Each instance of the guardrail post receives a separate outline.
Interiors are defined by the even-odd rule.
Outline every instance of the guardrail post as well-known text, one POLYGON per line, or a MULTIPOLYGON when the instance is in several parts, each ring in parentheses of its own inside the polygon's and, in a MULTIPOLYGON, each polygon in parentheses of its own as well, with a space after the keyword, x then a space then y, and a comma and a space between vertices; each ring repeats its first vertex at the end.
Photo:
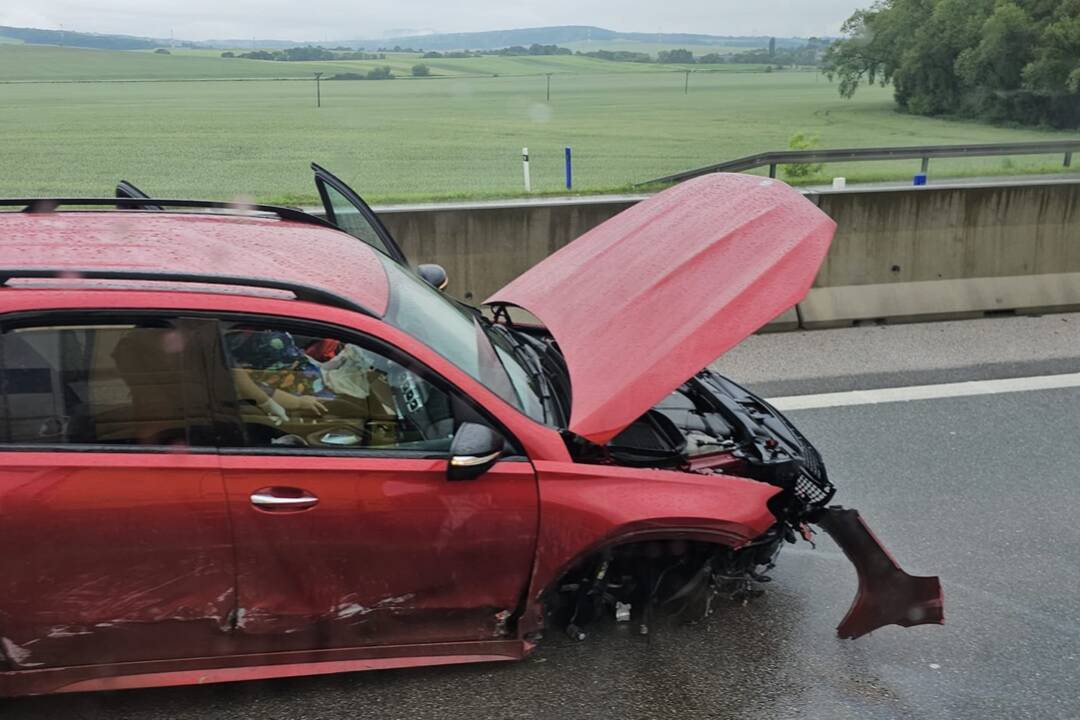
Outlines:
POLYGON ((927 174, 929 165, 930 157, 923 157, 921 164, 921 174, 927 174))
POLYGON ((1066 152, 1064 156, 1064 167, 1070 167, 1072 160, 1072 152, 1066 152))
POLYGON ((769 164, 769 178, 776 178, 777 166, 775 163, 769 164))

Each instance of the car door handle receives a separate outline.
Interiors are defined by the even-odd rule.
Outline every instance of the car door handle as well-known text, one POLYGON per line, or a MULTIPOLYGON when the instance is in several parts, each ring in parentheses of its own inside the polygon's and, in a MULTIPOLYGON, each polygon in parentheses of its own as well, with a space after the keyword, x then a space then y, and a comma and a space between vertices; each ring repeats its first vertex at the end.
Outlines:
POLYGON ((251 504, 260 510, 273 511, 304 510, 315 507, 319 502, 319 498, 302 489, 289 487, 271 487, 258 490, 251 494, 250 499, 251 504))

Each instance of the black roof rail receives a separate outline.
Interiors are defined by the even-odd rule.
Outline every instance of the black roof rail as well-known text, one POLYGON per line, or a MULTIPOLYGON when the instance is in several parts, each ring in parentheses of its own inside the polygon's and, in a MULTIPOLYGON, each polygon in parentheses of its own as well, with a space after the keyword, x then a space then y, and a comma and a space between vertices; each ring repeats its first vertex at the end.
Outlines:
POLYGON ((337 230, 337 227, 323 219, 297 209, 273 205, 243 204, 218 201, 147 198, 24 198, 10 199, 0 198, 0 207, 22 207, 22 212, 35 213, 49 213, 65 206, 104 207, 118 211, 141 210, 149 212, 159 212, 164 208, 230 210, 242 214, 262 213, 274 215, 283 220, 299 222, 337 230))
POLYGON ((231 285, 291 292, 296 299, 356 312, 375 318, 379 317, 363 305, 332 291, 310 285, 289 281, 250 277, 213 274, 121 270, 34 268, 0 268, 0 287, 13 279, 79 279, 195 283, 215 285, 231 285))

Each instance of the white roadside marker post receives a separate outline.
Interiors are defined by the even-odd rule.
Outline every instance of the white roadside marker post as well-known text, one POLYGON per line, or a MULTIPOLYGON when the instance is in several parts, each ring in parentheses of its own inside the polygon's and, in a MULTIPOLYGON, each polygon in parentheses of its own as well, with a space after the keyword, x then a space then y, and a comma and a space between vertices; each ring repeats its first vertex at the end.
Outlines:
POLYGON ((531 193, 531 185, 529 161, 528 147, 523 147, 522 150, 523 175, 524 181, 524 188, 526 193, 531 193))

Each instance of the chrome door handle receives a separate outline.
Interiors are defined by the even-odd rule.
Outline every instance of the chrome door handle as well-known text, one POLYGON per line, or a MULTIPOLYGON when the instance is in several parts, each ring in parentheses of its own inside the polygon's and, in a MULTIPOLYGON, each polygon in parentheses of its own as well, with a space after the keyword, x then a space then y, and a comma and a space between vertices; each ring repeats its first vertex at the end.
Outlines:
POLYGON ((255 491, 250 497, 251 504, 259 508, 269 510, 298 510, 311 508, 319 504, 319 499, 305 491, 292 488, 265 488, 255 491))

